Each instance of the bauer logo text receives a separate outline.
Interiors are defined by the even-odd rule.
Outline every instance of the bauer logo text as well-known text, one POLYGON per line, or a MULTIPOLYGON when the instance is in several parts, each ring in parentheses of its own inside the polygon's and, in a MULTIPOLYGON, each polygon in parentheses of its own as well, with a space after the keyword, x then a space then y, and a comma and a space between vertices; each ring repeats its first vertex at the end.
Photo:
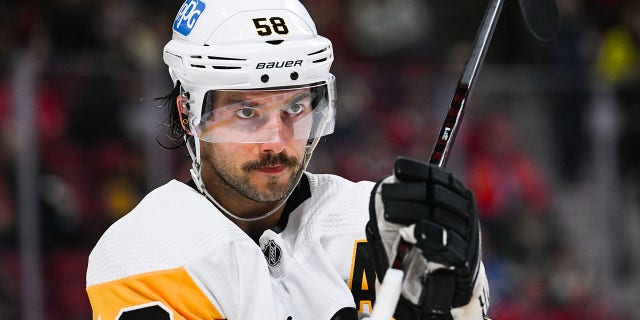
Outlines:
POLYGON ((286 60, 288 61, 268 62, 263 62, 259 63, 256 65, 256 69, 263 69, 282 68, 287 68, 299 66, 303 66, 302 65, 303 60, 286 60))

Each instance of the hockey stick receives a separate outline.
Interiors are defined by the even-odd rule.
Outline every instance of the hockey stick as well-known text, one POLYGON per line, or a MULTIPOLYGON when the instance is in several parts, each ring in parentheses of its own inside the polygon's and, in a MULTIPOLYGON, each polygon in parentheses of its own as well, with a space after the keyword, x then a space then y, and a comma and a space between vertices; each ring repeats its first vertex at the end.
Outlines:
MULTIPOLYGON (((456 88, 449 110, 441 127, 436 144, 429 159, 429 163, 441 167, 445 167, 447 161, 465 111, 466 104, 476 77, 481 67, 503 6, 504 0, 491 0, 486 11, 477 34, 471 54, 466 63, 456 88)), ((519 0, 521 12, 529 29, 536 38, 542 41, 548 41, 554 38, 559 24, 559 15, 555 0, 519 0)))
MULTIPOLYGON (((467 61, 457 85, 450 107, 439 133, 438 139, 430 156, 429 163, 443 168, 445 166, 464 114, 466 103, 469 97, 475 79, 481 67, 503 6, 504 0, 490 0, 476 37, 470 57, 467 61)), ((522 14, 529 29, 538 40, 548 41, 554 38, 559 24, 559 15, 555 0, 519 0, 522 14)), ((384 311, 395 310, 389 308, 389 303, 396 302, 398 297, 401 293, 402 280, 398 280, 398 276, 394 276, 385 289, 389 296, 387 301, 377 301, 373 313, 381 302, 385 305, 384 311)), ((396 268, 395 272, 403 278, 402 269, 405 254, 409 251, 409 244, 401 240, 397 248, 397 254, 389 271, 396 268)), ((449 319, 449 307, 439 305, 429 319, 449 319)), ((383 287, 387 279, 383 279, 383 287)))

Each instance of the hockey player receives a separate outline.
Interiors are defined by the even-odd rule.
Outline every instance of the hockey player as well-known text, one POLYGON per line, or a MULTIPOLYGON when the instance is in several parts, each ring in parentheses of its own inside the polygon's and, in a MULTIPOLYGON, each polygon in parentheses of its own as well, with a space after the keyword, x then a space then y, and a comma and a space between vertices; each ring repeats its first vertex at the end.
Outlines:
POLYGON ((164 48, 163 57, 176 88, 166 97, 172 135, 182 138, 192 158, 191 181, 184 183, 173 180, 149 193, 132 211, 112 225, 103 235, 88 258, 87 289, 95 320, 168 319, 357 319, 375 315, 374 305, 385 305, 385 301, 375 301, 377 284, 391 266, 404 272, 399 303, 392 301, 396 319, 482 319, 487 310, 487 285, 481 261, 478 222, 471 192, 447 171, 402 157, 396 161, 393 175, 378 182, 351 182, 338 176, 307 173, 306 168, 320 137, 332 133, 336 110, 335 80, 329 70, 334 57, 331 42, 318 34, 304 6, 297 0, 186 0, 173 23, 173 37, 164 48))

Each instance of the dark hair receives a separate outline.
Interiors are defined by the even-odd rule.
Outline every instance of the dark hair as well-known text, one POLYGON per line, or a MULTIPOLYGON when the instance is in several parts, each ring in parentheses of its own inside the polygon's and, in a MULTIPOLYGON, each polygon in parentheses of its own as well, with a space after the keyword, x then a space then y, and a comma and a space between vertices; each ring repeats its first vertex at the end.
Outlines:
POLYGON ((180 93, 181 85, 179 80, 171 92, 164 96, 156 99, 161 101, 162 106, 165 110, 166 116, 165 124, 169 127, 168 137, 175 143, 173 146, 166 146, 159 142, 158 143, 163 147, 169 149, 176 149, 184 145, 185 143, 184 137, 186 133, 182 126, 176 100, 180 93))

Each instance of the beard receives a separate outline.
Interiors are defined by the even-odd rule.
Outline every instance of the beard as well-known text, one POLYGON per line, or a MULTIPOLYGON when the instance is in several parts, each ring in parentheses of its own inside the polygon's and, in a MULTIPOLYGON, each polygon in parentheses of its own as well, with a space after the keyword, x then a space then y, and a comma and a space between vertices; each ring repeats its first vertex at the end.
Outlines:
POLYGON ((295 156, 289 156, 285 153, 261 155, 260 160, 246 162, 239 169, 234 166, 231 158, 223 156, 211 149, 211 153, 206 156, 206 160, 215 173, 228 186, 246 198, 257 202, 266 203, 278 201, 287 198, 297 183, 298 174, 302 167, 302 164, 299 158, 295 156), (284 181, 280 177, 269 175, 266 179, 266 184, 262 185, 252 184, 250 180, 250 172, 275 166, 282 166, 293 171, 289 178, 284 181))

